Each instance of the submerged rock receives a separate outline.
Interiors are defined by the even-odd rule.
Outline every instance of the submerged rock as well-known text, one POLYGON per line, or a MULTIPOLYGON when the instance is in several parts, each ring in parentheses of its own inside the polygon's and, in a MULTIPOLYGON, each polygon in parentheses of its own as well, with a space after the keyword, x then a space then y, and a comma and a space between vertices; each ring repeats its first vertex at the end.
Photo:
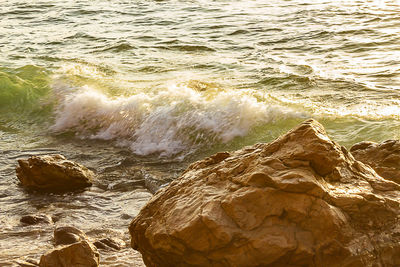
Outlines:
POLYGON ((39 266, 37 261, 33 260, 34 259, 29 259, 23 260, 21 259, 16 261, 16 264, 21 267, 35 267, 39 266))
POLYGON ((54 231, 54 242, 56 246, 59 245, 64 245, 76 243, 82 241, 87 240, 87 237, 85 233, 78 229, 74 227, 68 226, 63 226, 61 227, 57 227, 54 231))
POLYGON ((19 261, 18 263, 17 261, 18 266, 21 267, 37 267, 40 265, 36 265, 32 263, 28 262, 19 261))
POLYGON ((350 151, 355 158, 360 161, 371 166, 378 174, 385 178, 393 181, 400 184, 400 140, 389 140, 379 144, 372 142, 366 142, 366 141, 358 143, 351 147, 350 151))
POLYGON ((36 215, 29 215, 23 216, 20 220, 20 222, 27 225, 44 224, 50 224, 53 222, 51 217, 47 215, 43 214, 40 214, 36 215))
POLYGON ((33 189, 58 192, 59 191, 67 191, 85 188, 92 185, 92 181, 94 176, 93 172, 80 164, 67 160, 63 155, 47 155, 43 156, 33 156, 27 159, 18 160, 19 166, 16 168, 17 176, 23 186, 33 189))
POLYGON ((75 243, 71 245, 58 248, 53 250, 46 254, 41 257, 39 264, 40 267, 54 267, 58 266, 67 267, 95 267, 99 266, 99 254, 95 246, 94 246, 87 241, 80 241, 79 243, 75 243))
POLYGON ((109 250, 120 250, 125 246, 126 246, 122 240, 118 240, 114 238, 103 238, 93 243, 98 249, 109 250))
POLYGON ((159 189, 163 187, 167 184, 165 181, 161 180, 159 180, 155 178, 148 174, 145 174, 144 177, 145 186, 148 191, 153 194, 155 194, 159 189))
POLYGON ((231 153, 220 153, 193 164, 176 180, 156 194, 130 224, 131 246, 140 251, 147 266, 363 266, 400 266, 400 186, 379 176, 375 171, 357 160, 343 147, 330 140, 322 126, 314 120, 308 120, 275 141, 267 144, 259 144, 231 153))

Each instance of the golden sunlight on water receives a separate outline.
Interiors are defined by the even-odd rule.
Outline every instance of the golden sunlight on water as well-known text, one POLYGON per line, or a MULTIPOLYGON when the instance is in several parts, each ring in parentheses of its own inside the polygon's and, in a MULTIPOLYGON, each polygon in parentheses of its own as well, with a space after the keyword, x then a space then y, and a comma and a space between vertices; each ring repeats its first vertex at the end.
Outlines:
MULTIPOLYGON (((13 260, 26 256, 38 259, 51 245, 53 225, 25 227, 18 221, 24 214, 45 213, 60 219, 56 224, 73 224, 87 233, 93 239, 105 236, 120 238, 129 243, 127 225, 151 196, 145 185, 152 181, 158 186, 175 178, 193 161, 222 150, 233 150, 259 142, 269 142, 307 118, 315 118, 323 124, 333 139, 348 147, 362 140, 381 141, 400 137, 400 0, 310 1, 282 0, 260 1, 211 1, 207 0, 127 1, 44 1, 9 0, 2 3, 0 11, 0 190, 1 224, 5 226, 0 231, 0 266, 12 266, 13 260), (28 156, 60 153, 95 170, 100 177, 91 189, 81 194, 51 195, 29 194, 18 185, 15 175, 16 160, 28 156)), ((129 266, 139 258, 127 247, 119 253, 104 256, 106 266, 129 266)))

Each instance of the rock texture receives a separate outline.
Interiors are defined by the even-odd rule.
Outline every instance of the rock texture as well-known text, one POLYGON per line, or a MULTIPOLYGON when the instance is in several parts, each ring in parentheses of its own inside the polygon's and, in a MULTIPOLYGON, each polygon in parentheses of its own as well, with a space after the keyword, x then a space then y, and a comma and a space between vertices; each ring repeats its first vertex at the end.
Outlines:
POLYGON ((54 231, 54 242, 56 246, 59 245, 64 245, 76 243, 82 241, 87 240, 87 237, 84 232, 74 227, 68 226, 64 226, 60 227, 57 227, 54 231))
POLYGON ((99 254, 97 250, 93 245, 86 241, 82 241, 68 246, 57 248, 46 254, 41 257, 39 264, 40 267, 95 267, 99 266, 99 254))
POLYGON ((272 143, 255 145, 232 153, 219 153, 193 164, 176 180, 155 195, 132 222, 129 228, 131 236, 131 246, 141 252, 146 266, 342 266, 400 266, 400 226, 399 221, 400 185, 379 176, 373 169, 354 159, 348 151, 329 139, 321 124, 313 120, 308 120, 272 143))
POLYGON ((366 141, 358 143, 351 147, 350 151, 355 158, 360 161, 371 166, 378 174, 385 178, 393 181, 400 184, 400 140, 389 140, 379 144, 372 142, 366 142, 366 141))
POLYGON ((120 240, 113 238, 103 238, 93 243, 98 249, 109 250, 116 250, 116 251, 120 250, 127 245, 121 240, 120 240))
POLYGON ((22 261, 21 259, 16 261, 16 264, 21 267, 37 267, 39 266, 37 262, 31 259, 23 260, 22 261))
POLYGON ((19 165, 16 170, 18 178, 23 186, 34 189, 54 192, 74 190, 84 188, 92 185, 93 173, 85 167, 77 163, 67 160, 63 155, 47 155, 43 156, 33 156, 27 159, 18 160, 19 165))

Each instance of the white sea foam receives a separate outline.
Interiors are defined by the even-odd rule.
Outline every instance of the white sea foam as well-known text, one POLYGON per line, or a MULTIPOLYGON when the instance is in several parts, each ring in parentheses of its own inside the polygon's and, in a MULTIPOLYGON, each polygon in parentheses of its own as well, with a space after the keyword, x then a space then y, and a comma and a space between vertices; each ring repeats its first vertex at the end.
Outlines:
POLYGON ((74 131, 80 136, 86 138, 109 140, 114 140, 123 145, 129 145, 133 152, 140 155, 158 154, 162 157, 169 157, 179 154, 191 153, 200 147, 214 144, 218 142, 226 143, 237 137, 245 137, 254 126, 291 116, 300 116, 289 109, 272 103, 272 99, 264 98, 261 102, 259 92, 252 90, 233 90, 206 92, 201 92, 183 85, 173 85, 165 89, 156 92, 140 93, 128 96, 111 97, 104 93, 89 87, 84 87, 73 90, 61 98, 59 107, 56 111, 56 119, 52 129, 57 132, 74 131))

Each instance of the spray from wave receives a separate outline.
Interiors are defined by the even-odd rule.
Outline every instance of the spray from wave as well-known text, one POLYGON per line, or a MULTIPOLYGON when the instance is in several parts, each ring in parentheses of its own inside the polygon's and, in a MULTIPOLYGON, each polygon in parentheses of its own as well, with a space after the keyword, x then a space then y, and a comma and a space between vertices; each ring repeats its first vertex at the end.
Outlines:
POLYGON ((154 92, 143 92, 128 96, 121 96, 113 97, 87 86, 76 88, 63 98, 56 112, 55 122, 52 128, 55 132, 74 131, 79 137, 86 138, 108 140, 115 140, 119 146, 128 146, 135 154, 142 155, 158 154, 160 157, 185 156, 201 148, 213 145, 219 142, 227 143, 238 137, 246 136, 253 127, 289 117, 301 115, 287 108, 269 103, 268 99, 253 90, 206 90, 200 91, 185 85, 176 85, 154 92), (262 102, 259 97, 263 97, 262 102))
MULTIPOLYGON (((349 137, 348 132, 335 124, 337 120, 349 120, 352 125, 359 121, 369 120, 368 124, 371 129, 357 134, 361 136, 371 136, 371 131, 379 132, 384 131, 378 122, 384 120, 397 127, 399 119, 399 107, 398 92, 387 91, 385 101, 360 100, 348 101, 352 96, 347 96, 342 100, 345 92, 329 88, 314 90, 309 89, 301 94, 279 91, 223 89, 216 84, 203 82, 186 77, 182 80, 172 80, 169 87, 165 81, 146 84, 125 79, 115 75, 109 75, 110 70, 85 64, 69 64, 52 75, 51 71, 35 66, 28 65, 20 68, 12 69, 0 68, 0 123, 4 129, 18 129, 27 125, 37 124, 41 130, 50 123, 52 131, 58 133, 73 132, 78 138, 114 141, 113 144, 131 149, 137 155, 151 155, 169 158, 181 159, 200 150, 207 151, 222 144, 228 148, 260 141, 268 141, 270 136, 275 137, 281 133, 273 127, 279 124, 279 129, 289 127, 293 120, 298 122, 307 117, 312 116, 333 125, 331 133, 338 140, 349 143, 362 137, 349 137)), ((374 94, 369 90, 360 90, 359 94, 374 94)))

